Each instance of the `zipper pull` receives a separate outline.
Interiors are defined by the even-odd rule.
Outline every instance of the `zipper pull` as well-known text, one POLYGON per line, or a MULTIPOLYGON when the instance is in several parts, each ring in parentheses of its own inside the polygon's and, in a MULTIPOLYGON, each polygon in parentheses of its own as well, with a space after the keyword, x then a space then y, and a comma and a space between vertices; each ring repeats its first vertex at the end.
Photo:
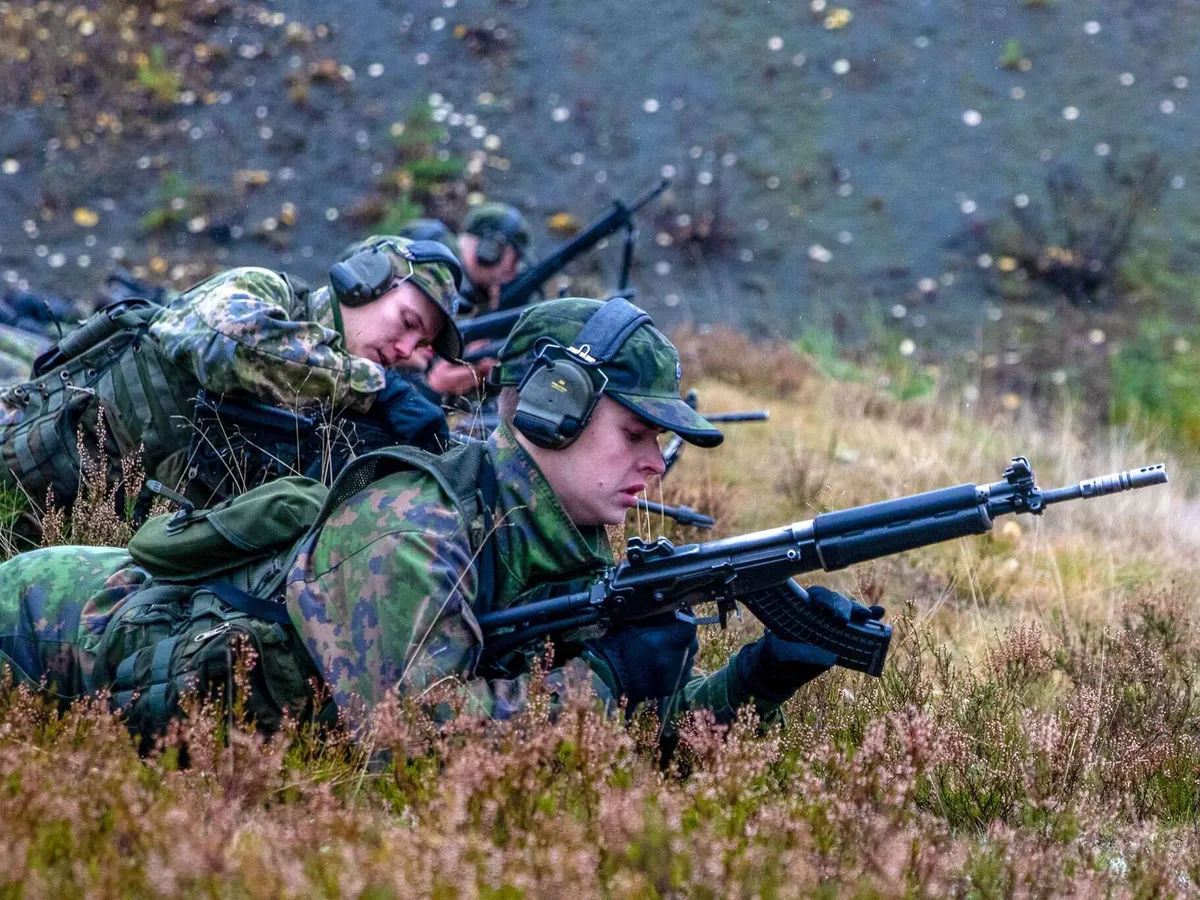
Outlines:
POLYGON ((193 639, 194 642, 202 642, 227 631, 232 628, 232 622, 224 622, 216 626, 197 635, 193 639))

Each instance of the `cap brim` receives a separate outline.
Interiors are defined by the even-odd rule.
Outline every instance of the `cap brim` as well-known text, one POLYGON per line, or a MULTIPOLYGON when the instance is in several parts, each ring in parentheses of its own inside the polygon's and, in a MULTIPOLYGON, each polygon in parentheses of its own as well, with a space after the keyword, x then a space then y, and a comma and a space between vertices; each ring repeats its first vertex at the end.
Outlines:
POLYGON ((705 448, 716 447, 722 443, 724 434, 680 398, 651 397, 608 391, 604 394, 617 401, 647 421, 675 434, 694 445, 705 448))
POLYGON ((444 326, 438 335, 431 343, 433 350, 444 359, 451 361, 461 361, 464 345, 462 335, 452 315, 444 309, 437 299, 414 279, 411 283, 424 293, 443 314, 445 322, 444 326))

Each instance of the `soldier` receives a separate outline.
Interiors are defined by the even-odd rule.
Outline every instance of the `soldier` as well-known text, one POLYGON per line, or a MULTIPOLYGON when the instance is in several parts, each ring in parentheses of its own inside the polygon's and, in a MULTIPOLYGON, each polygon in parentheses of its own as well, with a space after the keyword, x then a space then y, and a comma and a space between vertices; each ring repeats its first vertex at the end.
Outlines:
POLYGON ((225 396, 325 417, 356 413, 369 416, 397 440, 432 445, 446 435, 442 411, 420 395, 393 368, 427 345, 449 359, 461 354, 461 338, 453 320, 461 274, 457 260, 441 244, 375 236, 350 249, 330 270, 330 286, 313 291, 285 275, 260 268, 238 268, 215 275, 161 306, 143 300, 125 300, 104 308, 38 360, 33 380, 0 393, 0 485, 19 486, 38 505, 52 488, 56 503, 70 504, 79 486, 76 429, 83 429, 89 453, 108 457, 110 484, 120 479, 120 457, 141 452, 146 474, 171 488, 188 488, 193 499, 202 504, 257 482, 270 473, 255 470, 257 462, 218 446, 229 434, 199 434, 193 422, 197 395, 210 405, 225 396), (213 449, 225 469, 218 484, 192 485, 197 451, 213 449), (101 407, 106 421, 102 434, 97 421, 101 407))
MULTIPOLYGON (((464 221, 462 233, 455 237, 443 223, 434 219, 417 219, 401 228, 401 234, 413 238, 436 240, 451 248, 463 262, 465 279, 462 295, 467 305, 466 314, 472 316, 495 310, 499 301, 501 288, 514 279, 531 239, 530 229, 521 212, 513 206, 498 202, 487 202, 471 208, 464 221)), ((489 358, 468 365, 428 359, 422 362, 427 369, 425 380, 433 395, 454 397, 476 393, 496 361, 489 358)))
MULTIPOLYGON (((256 641, 261 656, 250 705, 261 728, 279 723, 285 708, 294 715, 312 715, 311 675, 329 691, 322 718, 335 709, 356 729, 390 692, 421 698, 434 686, 455 687, 466 714, 505 718, 526 704, 536 646, 487 662, 477 615, 543 597, 550 586, 593 576, 613 562, 604 526, 621 523, 648 482, 664 470, 658 439, 666 430, 704 448, 719 444, 723 435, 679 398, 679 354, 642 312, 625 301, 565 299, 537 305, 526 312, 502 351, 498 370, 503 421, 486 445, 469 442, 437 457, 404 447, 362 460, 365 465, 388 455, 408 462, 340 501, 336 484, 332 510, 290 551, 275 582, 228 574, 225 580, 245 585, 253 603, 213 584, 193 594, 169 641, 136 648, 167 616, 150 602, 155 582, 124 550, 58 547, 23 554, 0 567, 0 656, 23 682, 42 683, 66 699, 110 686, 138 725, 162 728, 185 676, 224 685, 225 640, 248 623, 269 618, 256 641), (563 378, 573 387, 565 406, 554 401, 563 378), (188 654, 202 654, 209 668, 187 667, 188 654), (112 634, 128 626, 133 644, 123 646, 112 634), (277 590, 282 604, 256 599, 277 590), (568 349, 588 343, 593 356, 568 349)), ((559 634, 548 682, 558 701, 573 687, 590 686, 611 710, 619 697, 655 704, 664 716, 703 706, 728 723, 741 705, 752 702, 768 723, 798 687, 827 669, 836 658, 825 650, 768 635, 741 648, 725 667, 710 675, 692 673, 697 646, 695 623, 671 616, 594 634, 559 634)), ((851 600, 814 587, 812 599, 849 608, 851 600)))

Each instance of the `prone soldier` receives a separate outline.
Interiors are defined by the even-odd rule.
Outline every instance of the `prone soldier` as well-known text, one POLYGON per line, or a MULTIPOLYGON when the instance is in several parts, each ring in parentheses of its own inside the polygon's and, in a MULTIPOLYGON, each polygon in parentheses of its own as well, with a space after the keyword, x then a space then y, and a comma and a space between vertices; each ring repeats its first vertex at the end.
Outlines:
MULTIPOLYGON (((658 440, 667 431, 703 448, 718 445, 723 435, 679 397, 679 355, 646 314, 625 300, 562 299, 530 307, 500 353, 501 423, 486 444, 468 441, 439 456, 399 447, 362 457, 335 487, 301 540, 235 569, 160 582, 149 559, 175 560, 209 526, 205 517, 180 514, 134 557, 123 549, 54 547, 23 554, 0 566, 0 658, 21 682, 42 686, 65 700, 107 688, 143 735, 161 729, 177 709, 181 690, 224 685, 232 637, 249 634, 260 654, 248 705, 261 729, 277 727, 284 716, 342 716, 357 730, 390 692, 420 698, 436 685, 453 686, 467 715, 505 719, 525 706, 540 646, 527 646, 490 659, 478 618, 545 597, 550 590, 593 578, 613 562, 604 526, 622 523, 648 481, 665 469, 658 440)), ((750 702, 768 723, 797 688, 835 664, 834 653, 770 634, 742 647, 726 665, 708 676, 693 671, 697 625, 688 617, 670 614, 593 633, 556 633, 554 661, 547 680, 556 701, 575 688, 591 688, 607 706, 653 704, 665 719, 688 709, 708 708, 724 723, 750 702)), ((812 600, 848 609, 859 605, 828 590, 811 588, 812 600)))
POLYGON ((244 467, 218 483, 192 484, 197 447, 222 440, 222 435, 196 435, 197 396, 211 403, 228 394, 294 410, 317 410, 329 418, 352 413, 371 417, 398 441, 433 446, 447 435, 441 410, 419 395, 394 368, 426 345, 447 358, 457 358, 463 347, 454 318, 461 272, 457 259, 441 244, 378 235, 356 245, 331 267, 329 286, 313 290, 284 274, 256 267, 236 268, 211 277, 160 306, 148 300, 124 299, 102 309, 37 359, 31 380, 0 392, 0 485, 22 490, 38 505, 52 492, 55 502, 70 505, 79 487, 80 464, 75 435, 82 430, 86 452, 109 461, 107 479, 114 486, 121 477, 120 458, 140 453, 146 474, 204 504, 270 476, 250 459, 231 459, 228 465, 244 467))

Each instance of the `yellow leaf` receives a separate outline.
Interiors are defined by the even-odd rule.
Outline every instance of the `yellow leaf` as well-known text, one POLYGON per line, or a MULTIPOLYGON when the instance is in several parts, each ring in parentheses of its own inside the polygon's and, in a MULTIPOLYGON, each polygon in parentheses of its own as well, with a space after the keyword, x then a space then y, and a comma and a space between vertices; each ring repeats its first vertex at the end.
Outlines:
POLYGON ((571 237, 579 232, 581 225, 577 217, 570 213, 560 212, 550 216, 547 221, 547 228, 553 236, 562 238, 571 237))

